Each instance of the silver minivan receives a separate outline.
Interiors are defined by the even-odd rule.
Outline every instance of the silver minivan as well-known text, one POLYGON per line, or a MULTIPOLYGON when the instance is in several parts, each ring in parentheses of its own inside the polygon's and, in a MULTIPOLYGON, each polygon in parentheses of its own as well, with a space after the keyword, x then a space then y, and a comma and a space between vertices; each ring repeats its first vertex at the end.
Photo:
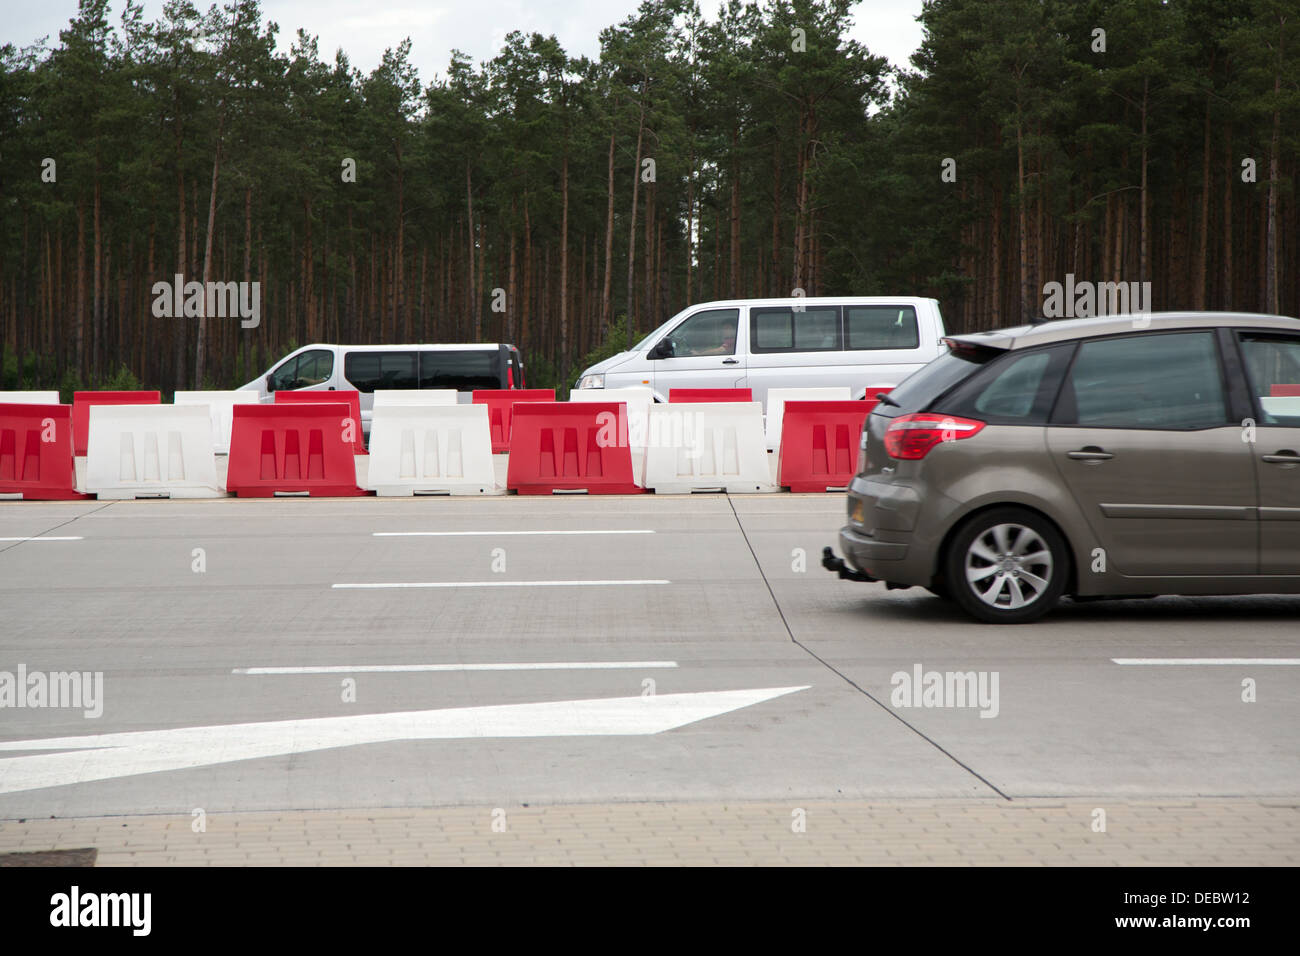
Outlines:
POLYGON ((585 370, 576 383, 579 389, 651 386, 658 401, 667 401, 673 388, 750 388, 754 399, 765 405, 769 388, 847 386, 853 398, 862 398, 868 389, 892 387, 942 353, 945 330, 936 299, 910 297, 797 297, 791 298, 716 301, 693 305, 667 321, 632 348, 585 370))

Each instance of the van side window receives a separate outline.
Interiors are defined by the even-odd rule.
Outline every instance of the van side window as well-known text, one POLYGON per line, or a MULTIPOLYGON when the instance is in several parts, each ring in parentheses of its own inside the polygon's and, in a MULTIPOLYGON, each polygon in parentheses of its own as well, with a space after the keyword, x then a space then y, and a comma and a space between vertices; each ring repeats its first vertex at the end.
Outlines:
POLYGON ((827 351, 840 349, 839 308, 835 306, 810 306, 801 311, 786 307, 751 308, 751 352, 764 353, 795 351, 827 351))
POLYGON ((310 350, 289 359, 272 373, 273 391, 292 390, 322 384, 330 379, 333 369, 333 353, 328 350, 310 350))
POLYGON ((884 349, 917 349, 920 343, 916 312, 912 306, 867 305, 846 307, 845 321, 846 349, 851 350, 884 349))
MULTIPOLYGON (((498 389, 506 387, 506 377, 502 372, 499 349, 487 349, 457 350, 425 350, 420 353, 419 364, 420 387, 427 389, 454 389, 462 391, 470 391, 476 389, 498 389)), ((517 380, 516 387, 522 386, 517 380)))
POLYGON ((677 326, 669 335, 673 345, 673 358, 714 355, 731 355, 735 353, 739 313, 739 309, 718 309, 696 313, 677 326))
POLYGON ((402 352, 382 351, 364 352, 352 351, 345 356, 344 374, 348 381, 360 392, 369 393, 379 389, 418 389, 416 352, 402 352))

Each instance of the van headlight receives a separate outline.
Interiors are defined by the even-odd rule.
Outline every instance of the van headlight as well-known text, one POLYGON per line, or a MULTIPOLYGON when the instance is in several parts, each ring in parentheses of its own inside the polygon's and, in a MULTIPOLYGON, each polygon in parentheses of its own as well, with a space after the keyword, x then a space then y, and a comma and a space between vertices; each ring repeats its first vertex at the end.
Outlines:
POLYGON ((578 389, 603 389, 605 386, 605 376, 602 372, 601 374, 590 374, 582 376, 578 384, 578 389))

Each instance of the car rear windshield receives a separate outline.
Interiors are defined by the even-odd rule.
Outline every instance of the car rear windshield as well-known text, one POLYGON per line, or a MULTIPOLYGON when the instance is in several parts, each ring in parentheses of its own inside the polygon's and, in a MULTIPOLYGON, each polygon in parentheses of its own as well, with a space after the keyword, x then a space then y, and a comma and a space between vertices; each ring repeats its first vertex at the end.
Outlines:
POLYGON ((1001 352, 995 349, 966 347, 947 351, 908 377, 888 394, 890 401, 882 401, 877 407, 877 412, 888 417, 922 411, 943 394, 972 375, 1001 352))

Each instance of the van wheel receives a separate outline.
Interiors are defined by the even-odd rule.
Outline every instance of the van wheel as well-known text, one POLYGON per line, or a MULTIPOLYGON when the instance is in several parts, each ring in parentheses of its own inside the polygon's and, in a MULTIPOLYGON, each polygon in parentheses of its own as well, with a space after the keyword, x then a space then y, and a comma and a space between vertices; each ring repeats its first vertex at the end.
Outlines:
POLYGON ((1048 521, 1036 513, 1017 507, 995 508, 976 516, 953 539, 945 559, 945 577, 952 597, 967 613, 986 623, 1016 624, 1034 621, 1052 609, 1062 595, 1069 573, 1069 556, 1064 540, 1048 521))

